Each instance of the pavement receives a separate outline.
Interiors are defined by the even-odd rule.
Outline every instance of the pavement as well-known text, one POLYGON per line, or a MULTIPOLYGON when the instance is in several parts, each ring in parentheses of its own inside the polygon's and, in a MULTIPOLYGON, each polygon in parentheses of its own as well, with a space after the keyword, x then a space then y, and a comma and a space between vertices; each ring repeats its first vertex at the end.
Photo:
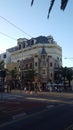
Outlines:
POLYGON ((19 101, 15 100, 11 99, 13 100, 9 99, 11 100, 0 100, 0 124, 5 123, 5 122, 19 118, 20 118, 27 115, 28 114, 34 113, 35 111, 39 111, 45 108, 48 104, 44 102, 35 102, 31 101, 33 102, 29 101, 19 101))
POLYGON ((73 91, 68 91, 60 92, 56 92, 42 91, 38 91, 36 94, 35 91, 29 91, 31 92, 27 91, 26 92, 23 90, 12 90, 11 93, 16 94, 21 94, 19 95, 23 94, 27 94, 27 95, 31 94, 32 96, 32 94, 39 95, 54 95, 57 96, 55 95, 61 96, 65 96, 63 97, 68 96, 73 97, 73 91))
POLYGON ((43 102, 39 100, 40 101, 26 99, 25 97, 30 97, 27 93, 26 95, 24 94, 25 95, 19 94, 14 94, 13 92, 11 93, 0 93, 0 126, 2 126, 2 125, 7 123, 8 122, 22 118, 28 116, 26 115, 30 115, 33 114, 37 112, 41 112, 42 110, 47 109, 52 107, 54 106, 49 103, 44 101, 43 102))
POLYGON ((36 92, 30 92, 30 94, 28 90, 28 92, 26 92, 23 90, 12 90, 11 93, 0 93, 0 126, 4 124, 13 120, 16 120, 27 116, 35 113, 40 112, 46 109, 50 109, 54 107, 59 104, 62 104, 68 102, 66 103, 70 103, 70 100, 72 104, 73 100, 73 93, 67 93, 69 92, 65 93, 51 92, 40 92, 34 93, 36 92), (53 96, 53 100, 52 98, 53 96))

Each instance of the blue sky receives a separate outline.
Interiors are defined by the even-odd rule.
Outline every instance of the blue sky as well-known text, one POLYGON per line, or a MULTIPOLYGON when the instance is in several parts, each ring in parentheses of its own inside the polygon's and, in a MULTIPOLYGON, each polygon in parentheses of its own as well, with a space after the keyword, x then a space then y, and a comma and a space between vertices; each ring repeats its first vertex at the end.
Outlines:
POLYGON ((36 0, 34 1, 34 5, 32 7, 30 6, 31 0, 0 0, 0 53, 4 52, 7 49, 17 45, 17 40, 19 38, 23 38, 23 37, 27 38, 36 37, 41 35, 45 36, 52 35, 54 39, 62 48, 63 62, 63 66, 72 67, 73 67, 73 59, 71 59, 73 56, 73 19, 73 0, 69 0, 68 4, 65 10, 65 11, 60 10, 60 1, 62 0, 55 0, 55 3, 51 12, 50 15, 49 19, 47 19, 48 9, 50 4, 50 0, 36 0), (25 32, 27 32, 25 33, 24 33, 20 31, 7 22, 3 19, 2 18, 2 17, 8 20, 12 23, 14 24, 25 32), (2 33, 4 33, 14 38, 14 39, 9 38, 3 35, 2 33), (70 59, 65 59, 65 57, 69 58, 70 59), (28 34, 27 36, 26 33, 28 34), (14 40, 15 38, 16 40, 14 40))

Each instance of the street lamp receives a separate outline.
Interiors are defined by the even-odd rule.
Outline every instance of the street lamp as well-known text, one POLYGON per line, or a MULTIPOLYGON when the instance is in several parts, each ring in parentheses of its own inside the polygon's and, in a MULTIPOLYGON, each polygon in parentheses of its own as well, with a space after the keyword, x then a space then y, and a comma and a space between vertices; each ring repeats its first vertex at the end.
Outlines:
MULTIPOLYGON (((20 63, 19 70, 20 75, 19 80, 20 80, 21 90, 23 87, 23 70, 22 63, 20 63)), ((22 61, 21 60, 21 62, 22 62, 22 61)))

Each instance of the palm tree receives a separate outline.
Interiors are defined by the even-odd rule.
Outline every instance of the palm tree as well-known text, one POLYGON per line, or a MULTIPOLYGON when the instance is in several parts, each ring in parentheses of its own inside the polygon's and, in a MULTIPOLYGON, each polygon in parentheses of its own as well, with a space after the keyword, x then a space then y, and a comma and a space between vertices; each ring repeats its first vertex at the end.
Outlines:
POLYGON ((62 67, 62 75, 64 79, 64 85, 65 87, 65 82, 67 75, 67 67, 62 67))
POLYGON ((0 68, 1 70, 4 69, 4 65, 5 65, 3 60, 1 61, 0 62, 0 68))
POLYGON ((71 81, 73 76, 73 72, 72 69, 68 68, 67 71, 67 79, 69 82, 69 88, 71 85, 71 81))
POLYGON ((12 69, 14 70, 11 70, 10 74, 11 72, 11 75, 12 79, 16 79, 17 73, 17 69, 12 69))
POLYGON ((11 78, 10 83, 10 87, 12 88, 16 88, 16 83, 17 75, 18 71, 17 73, 17 68, 15 66, 15 68, 9 71, 8 72, 11 78))
MULTIPOLYGON (((67 5, 68 1, 69 0, 61 0, 61 4, 60 9, 64 11, 67 5)), ((48 13, 48 16, 47 17, 49 18, 50 13, 54 4, 55 0, 50 0, 50 5, 48 13)), ((34 0, 31 1, 31 7, 33 4, 34 0)))
POLYGON ((62 75, 64 79, 64 86, 66 86, 66 82, 68 79, 69 83, 70 84, 68 84, 70 88, 71 84, 71 81, 73 77, 73 70, 70 68, 66 67, 62 67, 62 75))
POLYGON ((0 62, 0 77, 5 78, 6 76, 6 69, 4 67, 5 64, 3 60, 1 61, 0 62))
POLYGON ((1 60, 0 63, 0 84, 1 84, 0 88, 1 92, 4 91, 4 86, 6 74, 6 69, 4 68, 4 64, 5 65, 3 60, 1 60))
POLYGON ((29 92, 32 86, 32 83, 34 80, 35 71, 33 69, 29 70, 31 69, 27 70, 24 71, 24 75, 23 75, 25 83, 27 82, 29 90, 29 92), (30 88, 30 86, 31 86, 31 87, 30 88))

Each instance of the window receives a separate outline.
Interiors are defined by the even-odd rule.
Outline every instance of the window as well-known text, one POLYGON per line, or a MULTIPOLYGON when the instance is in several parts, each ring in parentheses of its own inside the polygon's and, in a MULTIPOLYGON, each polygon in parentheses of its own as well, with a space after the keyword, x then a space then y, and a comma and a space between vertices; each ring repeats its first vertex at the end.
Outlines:
POLYGON ((46 66, 46 63, 47 62, 43 61, 43 66, 46 66))
POLYGON ((38 57, 38 55, 35 55, 35 57, 38 57))
POLYGON ((45 55, 43 55, 43 59, 45 60, 45 55))
POLYGON ((50 73, 51 78, 52 77, 52 73, 50 73))
POLYGON ((56 63, 54 63, 54 67, 56 67, 56 63))
POLYGON ((4 53, 3 58, 6 58, 6 54, 5 55, 4 53))
POLYGON ((50 64, 50 67, 52 67, 52 61, 50 64))
POLYGON ((30 63, 30 68, 32 68, 32 63, 30 63))
POLYGON ((18 63, 20 60, 17 60, 18 63))
POLYGON ((31 45, 34 45, 34 40, 32 39, 31 41, 31 45))
POLYGON ((42 56, 41 54, 41 58, 42 60, 42 56))
POLYGON ((61 61, 62 61, 61 57, 60 60, 61 61))
POLYGON ((37 66, 37 62, 35 62, 35 66, 37 66))
POLYGON ((45 70, 42 70, 42 74, 45 74, 46 73, 45 70))
POLYGON ((59 57, 57 57, 57 60, 59 60, 59 57))
POLYGON ((19 49, 21 49, 21 45, 19 45, 19 49))
POLYGON ((51 58, 53 57, 49 55, 48 57, 51 58))
POLYGON ((26 64, 26 69, 28 69, 28 64, 26 64))
POLYGON ((25 42, 23 42, 23 48, 25 48, 25 42))

